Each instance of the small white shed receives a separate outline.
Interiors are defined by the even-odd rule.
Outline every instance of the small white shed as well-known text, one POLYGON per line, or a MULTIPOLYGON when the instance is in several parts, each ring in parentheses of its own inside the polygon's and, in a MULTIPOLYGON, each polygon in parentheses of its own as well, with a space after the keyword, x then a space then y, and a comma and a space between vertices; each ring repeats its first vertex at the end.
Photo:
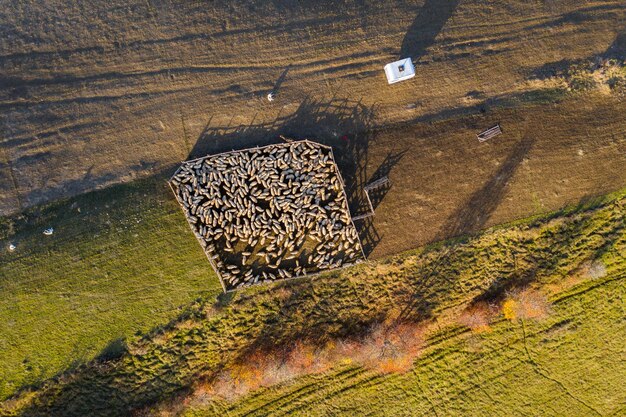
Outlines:
POLYGON ((407 58, 385 65, 384 69, 389 84, 395 83, 409 79, 415 76, 415 69, 413 64, 411 58, 407 58))

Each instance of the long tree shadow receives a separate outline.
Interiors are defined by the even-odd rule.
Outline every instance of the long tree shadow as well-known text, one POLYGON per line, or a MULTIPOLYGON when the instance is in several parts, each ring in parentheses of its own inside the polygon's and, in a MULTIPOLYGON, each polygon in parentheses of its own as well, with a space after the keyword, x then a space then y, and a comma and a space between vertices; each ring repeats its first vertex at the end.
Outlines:
POLYGON ((460 207, 456 212, 452 214, 444 224, 436 240, 440 240, 452 237, 476 232, 482 228, 499 205, 506 193, 506 186, 515 173, 521 162, 531 149, 535 140, 531 135, 527 135, 514 146, 506 160, 502 164, 495 174, 460 207))
POLYGON ((604 54, 608 58, 626 59, 626 31, 617 35, 613 42, 607 49, 604 54))
POLYGON ((419 12, 406 33, 401 46, 399 59, 411 57, 414 62, 418 60, 425 54, 427 48, 431 46, 443 27, 454 12, 460 0, 426 0, 419 12))

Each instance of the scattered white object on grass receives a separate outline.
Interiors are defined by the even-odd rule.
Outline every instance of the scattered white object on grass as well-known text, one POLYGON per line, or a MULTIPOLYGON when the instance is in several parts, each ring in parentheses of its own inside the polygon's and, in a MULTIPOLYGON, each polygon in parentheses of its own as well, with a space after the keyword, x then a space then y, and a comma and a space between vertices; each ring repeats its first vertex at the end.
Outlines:
POLYGON ((44 230, 43 234, 48 236, 53 234, 54 230, 51 226, 50 228, 44 230))
POLYGON ((8 250, 11 252, 15 251, 16 247, 16 245, 12 243, 10 243, 8 247, 8 250))
POLYGON ((406 58, 401 60, 385 65, 384 70, 389 84, 395 83, 409 79, 415 76, 415 69, 411 58, 406 58))
POLYGON ((269 92, 271 93, 268 93, 267 97, 268 101, 272 102, 275 98, 275 93, 273 92, 269 92))

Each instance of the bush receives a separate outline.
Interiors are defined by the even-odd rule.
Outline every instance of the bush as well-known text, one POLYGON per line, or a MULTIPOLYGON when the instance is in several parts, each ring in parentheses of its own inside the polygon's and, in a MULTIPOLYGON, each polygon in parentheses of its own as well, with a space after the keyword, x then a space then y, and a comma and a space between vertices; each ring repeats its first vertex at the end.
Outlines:
POLYGON ((494 317, 498 314, 498 310, 497 306, 484 302, 479 302, 469 306, 463 311, 457 320, 459 324, 469 327, 473 332, 482 332, 490 330, 490 325, 494 317))
POLYGON ((527 319, 533 319, 537 320, 542 319, 548 316, 550 309, 549 303, 545 295, 534 289, 526 289, 510 293, 502 306, 502 311, 505 318, 512 321, 527 319))

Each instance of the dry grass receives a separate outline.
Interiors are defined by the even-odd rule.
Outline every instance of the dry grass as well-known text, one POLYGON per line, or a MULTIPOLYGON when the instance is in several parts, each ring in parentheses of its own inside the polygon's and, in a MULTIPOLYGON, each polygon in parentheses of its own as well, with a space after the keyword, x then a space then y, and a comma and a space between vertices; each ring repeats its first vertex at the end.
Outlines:
POLYGON ((550 305, 546 296, 536 289, 525 289, 521 290, 516 290, 508 294, 502 305, 502 312, 505 318, 512 321, 531 319, 536 320, 546 319, 550 312, 550 305))
MULTIPOLYGON (((287 382, 306 375, 323 373, 342 364, 355 364, 382 374, 407 372, 419 354, 427 333, 431 330, 428 325, 412 323, 390 325, 380 324, 359 338, 337 339, 331 340, 320 346, 310 342, 297 341, 290 349, 260 350, 247 354, 238 361, 216 375, 209 381, 205 380, 194 384, 192 392, 183 398, 184 402, 193 405, 217 398, 233 401, 262 387, 268 387, 287 382)), ((166 402, 162 408, 168 411, 174 405, 166 402)), ((172 403, 178 403, 182 399, 178 398, 172 403)))
MULTIPOLYGON (((7 2, 3 19, 3 71, 7 82, 0 89, 5 142, 6 156, 16 171, 38 173, 17 183, 21 202, 28 205, 139 177, 186 158, 198 141, 200 146, 225 138, 243 140, 279 132, 273 122, 282 116, 301 113, 299 106, 308 96, 324 101, 336 96, 362 100, 365 107, 378 106, 377 123, 384 124, 429 116, 453 109, 469 95, 480 96, 483 102, 526 91, 525 79, 537 68, 563 60, 580 60, 608 49, 622 31, 625 12, 620 2, 591 3, 585 0, 528 3, 522 0, 498 1, 487 6, 483 1, 444 2, 419 0, 401 1, 393 8, 382 2, 347 1, 338 15, 332 1, 266 1, 216 2, 208 8, 197 2, 180 2, 173 8, 161 3, 81 0, 72 2, 52 0, 45 2, 7 2), (381 66, 398 58, 405 40, 412 40, 409 54, 421 64, 414 80, 388 87, 381 66), (274 104, 264 98, 288 68, 274 104), (234 138, 223 132, 240 132, 234 138), (485 25, 486 18, 498 24, 485 25), (44 19, 53 12, 55 19, 44 19)), ((0 210, 11 210, 18 206, 10 179, 3 176, 0 210)), ((329 132, 345 133, 340 122, 327 127, 329 132)))
POLYGON ((499 315, 501 311, 501 308, 495 304, 482 301, 477 303, 476 303, 469 306, 461 313, 457 320, 458 323, 469 328, 474 332, 478 333, 490 331, 491 330, 490 326, 495 317, 499 315))

